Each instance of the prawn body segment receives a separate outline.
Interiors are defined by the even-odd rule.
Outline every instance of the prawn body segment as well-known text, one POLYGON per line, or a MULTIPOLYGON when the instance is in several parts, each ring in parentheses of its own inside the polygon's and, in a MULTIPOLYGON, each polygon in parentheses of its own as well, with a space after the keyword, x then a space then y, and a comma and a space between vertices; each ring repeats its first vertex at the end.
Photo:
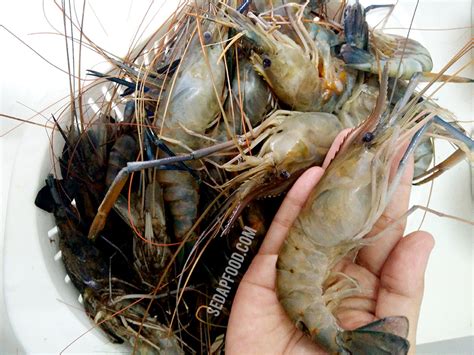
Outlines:
POLYGON ((352 68, 377 74, 381 67, 387 67, 390 77, 405 79, 410 79, 412 75, 418 72, 429 72, 433 69, 433 64, 428 50, 415 40, 405 38, 400 36, 383 34, 382 32, 374 32, 373 39, 369 48, 369 52, 353 47, 347 45, 343 45, 341 52, 346 64, 352 68), (377 50, 381 52, 382 57, 378 61, 374 53, 377 50))

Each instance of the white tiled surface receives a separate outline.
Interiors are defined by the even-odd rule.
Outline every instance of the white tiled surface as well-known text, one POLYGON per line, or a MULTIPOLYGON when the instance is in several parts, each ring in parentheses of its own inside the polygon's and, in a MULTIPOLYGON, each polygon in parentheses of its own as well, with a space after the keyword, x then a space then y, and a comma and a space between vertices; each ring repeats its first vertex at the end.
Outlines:
MULTIPOLYGON (((474 240, 471 226, 454 221, 428 216, 422 228, 435 234, 436 246, 429 264, 426 279, 426 290, 419 327, 418 342, 422 343, 473 335, 472 320, 474 315, 473 298, 473 260, 474 240)), ((28 157, 39 153, 47 142, 45 128, 23 126, 0 138, 1 169, 0 180, 1 197, 0 216, 2 235, 0 239, 0 251, 3 256, 1 265, 0 322, 5 323, 4 293, 11 296, 13 290, 3 290, 3 284, 8 277, 20 280, 18 287, 38 280, 28 280, 29 274, 19 275, 5 274, 4 263, 13 257, 18 260, 18 265, 32 264, 32 274, 47 270, 28 256, 27 244, 24 253, 12 256, 4 247, 5 227, 27 224, 31 216, 25 214, 32 200, 26 201, 14 211, 10 209, 7 216, 6 203, 9 198, 21 201, 17 194, 33 194, 43 176, 38 177, 38 171, 31 168, 38 164, 35 158, 28 162, 28 157), (15 195, 8 195, 11 188, 15 195), (11 182, 12 172, 16 178, 11 182), (21 157, 21 161, 15 161, 16 157, 21 157)), ((0 41, 2 48, 0 59, 0 113, 29 118, 33 115, 31 109, 39 111, 67 94, 68 81, 66 75, 51 67, 0 28, 0 41)), ((421 1, 413 28, 422 29, 439 29, 458 28, 453 30, 431 31, 412 30, 412 37, 421 40, 433 54, 436 71, 460 48, 467 42, 471 35, 471 1, 421 1)), ((117 54, 125 53, 137 24, 137 15, 145 12, 133 1, 105 1, 91 0, 86 7, 86 32, 103 46, 117 54), (98 25, 94 12, 101 18, 102 25, 98 25), (107 9, 112 3, 117 12, 107 9)), ((42 13, 41 1, 18 0, 0 4, 0 22, 31 45, 50 61, 65 69, 64 41, 59 36, 42 34, 32 35, 27 34, 42 32, 52 32, 42 13)), ((430 207, 460 217, 472 219, 472 200, 469 165, 465 162, 446 174, 435 182, 430 207)), ((23 312, 18 313, 12 323, 25 348, 29 351, 36 348, 27 333, 41 330, 37 318, 42 303, 37 300, 52 290, 31 289, 30 302, 19 305, 9 299, 7 304, 23 307, 23 312), (25 324, 18 315, 31 316, 27 331, 17 324, 25 324)), ((474 90, 468 85, 450 86, 438 93, 439 103, 455 112, 461 120, 472 120, 474 90)), ((45 352, 58 352, 75 337, 57 339, 60 329, 55 333, 44 334, 41 348, 45 352)), ((415 1, 401 1, 394 15, 397 26, 408 27, 415 1)), ((15 349, 13 337, 4 326, 0 338, 0 351, 9 352, 15 349)), ((47 17, 61 30, 60 14, 50 3, 45 5, 47 17)), ((413 198, 423 205, 427 198, 427 187, 414 190, 413 198)), ((88 53, 83 53, 83 70, 91 68, 101 59, 88 57, 88 53)), ((76 317, 68 307, 53 298, 52 303, 68 317, 76 317)), ((0 134, 5 133, 17 124, 2 118, 0 122, 0 134)), ((74 351, 93 351, 85 345, 90 339, 87 335, 78 344, 74 351)), ((420 213, 411 219, 411 229, 415 228, 420 218, 420 213)), ((39 117, 34 121, 44 123, 44 118, 39 117)), ((79 12, 81 6, 78 2, 76 6, 79 12)), ((473 77, 472 67, 469 75, 473 77)), ((10 317, 13 311, 9 308, 10 317)))

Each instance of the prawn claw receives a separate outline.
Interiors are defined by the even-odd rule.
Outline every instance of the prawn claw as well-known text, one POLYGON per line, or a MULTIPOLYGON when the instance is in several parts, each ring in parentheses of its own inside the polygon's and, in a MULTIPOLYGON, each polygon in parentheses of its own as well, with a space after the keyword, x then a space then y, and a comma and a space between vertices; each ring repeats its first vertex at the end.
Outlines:
POLYGON ((367 50, 368 46, 368 25, 365 19, 366 10, 363 7, 358 1, 353 5, 349 5, 345 8, 344 15, 344 32, 346 39, 347 44, 353 47, 362 49, 367 50))

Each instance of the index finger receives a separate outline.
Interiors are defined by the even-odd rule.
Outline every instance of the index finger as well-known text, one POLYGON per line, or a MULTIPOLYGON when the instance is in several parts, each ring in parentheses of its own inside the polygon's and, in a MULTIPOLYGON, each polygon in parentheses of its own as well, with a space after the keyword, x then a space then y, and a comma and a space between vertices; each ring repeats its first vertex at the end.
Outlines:
POLYGON ((303 173, 290 190, 281 205, 275 217, 259 250, 258 254, 277 254, 291 227, 304 205, 310 193, 314 187, 319 182, 325 170, 320 167, 312 167, 303 173))

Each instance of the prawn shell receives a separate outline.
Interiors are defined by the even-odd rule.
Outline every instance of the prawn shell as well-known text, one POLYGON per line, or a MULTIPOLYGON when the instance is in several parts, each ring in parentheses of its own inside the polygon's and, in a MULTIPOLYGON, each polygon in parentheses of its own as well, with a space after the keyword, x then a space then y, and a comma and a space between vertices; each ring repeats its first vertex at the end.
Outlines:
POLYGON ((271 154, 271 158, 275 165, 277 171, 288 171, 290 174, 313 165, 320 165, 324 159, 335 137, 343 129, 336 116, 327 113, 303 112, 292 112, 290 116, 286 117, 281 123, 274 128, 269 139, 266 141, 261 150, 265 154, 271 154))
POLYGON ((168 207, 173 218, 173 223, 174 235, 178 240, 182 240, 193 225, 198 215, 198 207, 199 195, 197 181, 188 172, 176 171, 158 171, 158 180, 163 188, 163 198, 165 203, 168 207))
POLYGON ((106 182, 106 186, 110 186, 121 169, 127 165, 127 163, 135 160, 138 153, 138 145, 135 139, 131 136, 126 134, 119 137, 114 144, 109 155, 108 167, 107 168, 105 182, 106 182))
MULTIPOLYGON (((197 32, 191 41, 189 51, 186 55, 178 72, 173 90, 170 94, 169 106, 165 105, 160 105, 161 129, 157 133, 162 137, 167 137, 182 144, 169 144, 169 148, 175 153, 190 153, 183 145, 194 150, 202 148, 210 143, 202 138, 212 122, 221 111, 221 103, 225 94, 225 64, 219 58, 223 48, 221 43, 227 38, 227 31, 220 30, 214 22, 200 24, 203 29, 212 34, 211 42, 203 47, 197 32)), ((188 172, 159 170, 157 176, 159 182, 163 188, 163 197, 173 219, 174 236, 181 241, 195 223, 199 201, 198 187, 195 179, 188 172)), ((191 167, 198 166, 195 162, 191 167)))

